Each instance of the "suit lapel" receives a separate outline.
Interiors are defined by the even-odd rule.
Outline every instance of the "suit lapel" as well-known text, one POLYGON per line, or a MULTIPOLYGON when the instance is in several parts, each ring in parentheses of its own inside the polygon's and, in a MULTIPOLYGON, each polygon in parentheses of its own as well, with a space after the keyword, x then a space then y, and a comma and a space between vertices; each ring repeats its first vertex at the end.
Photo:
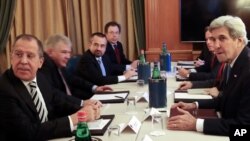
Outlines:
POLYGON ((10 78, 11 77, 10 81, 11 79, 11 83, 13 83, 14 88, 15 86, 15 90, 16 90, 18 95, 16 96, 19 96, 25 103, 29 108, 31 111, 32 109, 32 112, 36 113, 36 114, 38 117, 36 109, 33 102, 30 94, 25 86, 22 82, 21 80, 14 76, 12 69, 11 70, 9 74, 10 78))

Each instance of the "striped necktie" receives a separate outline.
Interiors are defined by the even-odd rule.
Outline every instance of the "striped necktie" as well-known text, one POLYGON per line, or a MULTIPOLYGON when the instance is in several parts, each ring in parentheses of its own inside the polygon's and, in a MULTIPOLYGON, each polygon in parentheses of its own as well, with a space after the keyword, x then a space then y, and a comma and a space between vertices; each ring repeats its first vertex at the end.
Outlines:
POLYGON ((47 112, 45 106, 42 102, 40 98, 39 97, 37 90, 37 86, 35 81, 33 81, 28 84, 30 88, 30 92, 31 96, 36 108, 37 112, 38 112, 41 123, 45 122, 46 120, 47 122, 47 112))

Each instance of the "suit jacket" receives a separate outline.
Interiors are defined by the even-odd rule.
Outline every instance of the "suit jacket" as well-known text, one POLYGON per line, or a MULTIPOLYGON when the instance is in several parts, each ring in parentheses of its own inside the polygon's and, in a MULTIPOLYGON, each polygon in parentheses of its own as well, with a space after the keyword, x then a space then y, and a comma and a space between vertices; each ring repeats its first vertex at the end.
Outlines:
MULTIPOLYGON (((63 137, 68 136, 72 136, 70 128, 69 120, 67 116, 74 113, 80 109, 79 105, 74 104, 66 99, 64 95, 52 87, 43 74, 37 72, 37 84, 41 92, 45 102, 48 112, 48 121, 43 123, 40 122, 38 113, 36 110, 35 106, 29 93, 22 81, 16 77, 11 69, 8 69, 3 75, 0 79, 0 130, 2 133, 2 139, 9 140, 19 140, 34 141, 47 140, 53 138, 63 137), (13 135, 13 129, 15 133, 13 135)), ((70 96, 67 97, 71 98, 70 96)))
POLYGON ((214 56, 210 56, 210 59, 207 60, 213 60, 213 62, 214 63, 210 64, 207 62, 205 62, 205 66, 204 64, 203 68, 207 68, 206 70, 204 69, 204 71, 197 69, 200 70, 196 72, 198 73, 190 73, 189 78, 187 78, 191 81, 197 81, 202 80, 215 79, 220 68, 220 67, 222 64, 218 62, 217 58, 214 56))
MULTIPOLYGON (((229 135, 229 131, 230 125, 250 125, 250 86, 249 88, 250 80, 250 51, 246 46, 238 57, 232 69, 227 83, 223 89, 223 93, 216 98, 212 100, 203 101, 199 101, 199 108, 214 108, 221 112, 222 119, 205 119, 204 124, 204 133, 206 134, 229 135)), ((226 83, 223 79, 222 83, 226 83)))
POLYGON ((205 64, 201 66, 196 68, 197 72, 211 72, 212 56, 214 55, 207 49, 209 48, 205 45, 203 48, 201 53, 198 58, 205 61, 205 64))
MULTIPOLYGON (((106 76, 102 76, 101 68, 100 67, 95 57, 90 51, 91 50, 87 50, 83 55, 80 60, 77 67, 76 71, 77 75, 78 75, 91 82, 97 85, 101 85, 112 84, 118 83, 118 76, 113 74, 117 74, 114 72, 120 71, 122 68, 118 65, 112 64, 107 56, 105 55, 102 56, 102 61, 104 65, 106 72, 106 76)), ((122 73, 124 70, 123 68, 123 70, 122 73)))
MULTIPOLYGON (((94 84, 87 81, 79 77, 74 74, 70 74, 67 70, 66 72, 66 68, 60 68, 60 69, 65 80, 73 96, 77 97, 73 102, 79 103, 81 100, 79 99, 89 99, 92 95, 93 97, 92 88, 94 84)), ((41 69, 40 70, 41 72, 45 74, 47 79, 49 80, 51 85, 55 88, 59 89, 60 90, 65 94, 67 94, 66 92, 66 88, 62 79, 62 78, 59 73, 58 68, 52 59, 45 53, 44 56, 45 60, 41 69)))
MULTIPOLYGON (((107 45, 106 51, 105 53, 109 58, 112 63, 117 64, 118 64, 116 57, 115 51, 114 50, 111 44, 111 43, 108 42, 107 45)), ((121 64, 125 65, 130 64, 131 64, 131 61, 126 58, 123 50, 123 46, 122 46, 121 42, 118 41, 117 44, 117 48, 118 48, 121 61, 121 64)))

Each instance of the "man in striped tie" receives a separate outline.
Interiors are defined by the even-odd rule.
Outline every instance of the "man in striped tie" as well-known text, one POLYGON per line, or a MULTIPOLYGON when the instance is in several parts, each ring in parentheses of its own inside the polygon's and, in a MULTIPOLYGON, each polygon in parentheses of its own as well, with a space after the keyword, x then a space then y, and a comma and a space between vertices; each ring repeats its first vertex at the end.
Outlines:
POLYGON ((43 46, 39 39, 32 35, 22 34, 17 37, 12 48, 11 59, 11 68, 7 70, 0 78, 0 122, 1 140, 22 140, 31 141, 46 140, 59 137, 72 136, 72 132, 78 121, 77 116, 77 111, 86 111, 87 115, 87 120, 90 121, 100 117, 100 109, 95 105, 86 105, 82 108, 79 104, 75 104, 69 101, 71 96, 64 95, 52 87, 43 74, 39 73, 38 69, 43 65, 43 46))

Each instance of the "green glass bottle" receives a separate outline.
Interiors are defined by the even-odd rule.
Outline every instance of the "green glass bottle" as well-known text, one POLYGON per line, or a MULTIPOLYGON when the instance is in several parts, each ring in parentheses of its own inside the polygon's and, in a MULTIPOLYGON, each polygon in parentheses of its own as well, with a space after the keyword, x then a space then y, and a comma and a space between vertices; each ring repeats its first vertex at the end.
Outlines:
POLYGON ((141 53, 139 57, 139 63, 141 64, 145 64, 146 63, 144 51, 142 48, 141 53))
POLYGON ((154 66, 152 74, 152 79, 160 79, 160 71, 158 67, 158 63, 156 62, 154 62, 154 66))
POLYGON ((162 45, 162 55, 166 55, 167 53, 167 46, 165 42, 163 42, 162 45))
POLYGON ((86 120, 87 117, 86 112, 78 112, 77 114, 78 118, 78 122, 75 136, 75 141, 91 141, 91 136, 88 126, 86 122, 87 118, 86 120))

